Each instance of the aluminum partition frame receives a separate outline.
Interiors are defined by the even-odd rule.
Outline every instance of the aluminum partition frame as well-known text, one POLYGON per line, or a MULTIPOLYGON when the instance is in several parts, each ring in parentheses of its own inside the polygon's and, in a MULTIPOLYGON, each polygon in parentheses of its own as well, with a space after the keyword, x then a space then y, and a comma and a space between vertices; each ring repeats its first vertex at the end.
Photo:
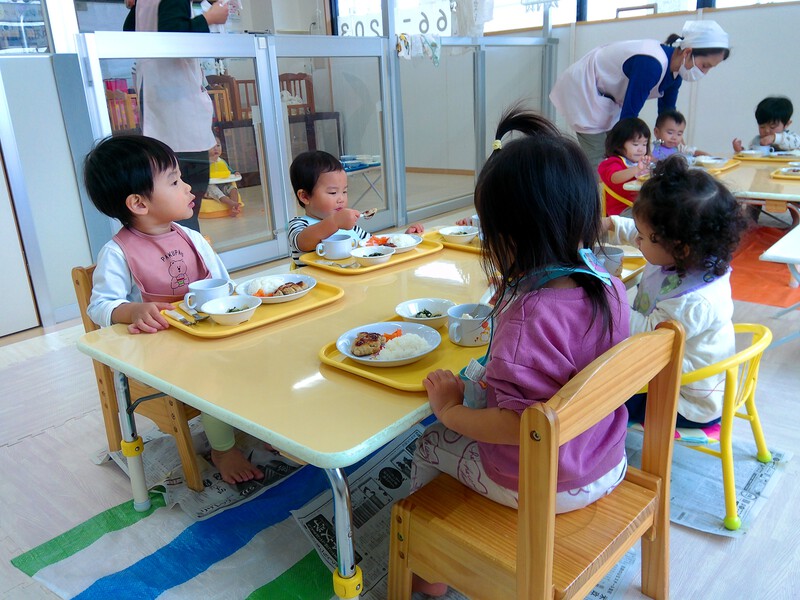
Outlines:
MULTIPOLYGON (((97 32, 78 35, 76 40, 93 134, 96 140, 111 135, 111 128, 108 114, 105 108, 105 96, 100 61, 105 59, 184 58, 204 59, 210 57, 245 58, 253 60, 261 99, 269 97, 266 82, 274 80, 267 55, 267 46, 262 35, 230 34, 223 36, 209 36, 204 34, 132 32, 97 32)), ((259 166, 262 178, 266 182, 273 212, 275 239, 220 253, 227 267, 233 270, 285 257, 288 253, 288 240, 277 225, 288 220, 285 203, 280 200, 284 193, 284 169, 279 168, 277 172, 267 171, 267 166, 281 166, 277 150, 283 135, 282 120, 274 118, 274 106, 268 119, 262 120, 263 130, 259 142, 263 152, 259 166)), ((274 78, 277 83, 277 73, 274 78)))

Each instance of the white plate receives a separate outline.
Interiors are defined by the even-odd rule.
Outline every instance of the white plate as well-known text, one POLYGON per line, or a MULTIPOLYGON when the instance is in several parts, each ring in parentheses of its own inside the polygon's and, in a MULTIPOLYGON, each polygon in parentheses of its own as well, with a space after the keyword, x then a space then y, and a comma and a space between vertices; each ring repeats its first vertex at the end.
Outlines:
POLYGON ((394 321, 396 322, 380 322, 363 325, 350 330, 341 335, 336 342, 337 349, 344 355, 352 360, 362 364, 377 367, 390 367, 406 365, 417 361, 437 348, 441 342, 441 335, 434 329, 428 326, 415 323, 394 321), (395 332, 398 328, 402 330, 404 334, 412 333, 418 335, 427 341, 431 348, 420 354, 406 358, 394 360, 382 360, 368 356, 360 357, 352 354, 351 349, 354 340, 359 332, 365 332, 385 334, 395 332))
POLYGON ((209 181, 210 184, 222 184, 240 181, 243 177, 240 175, 236 175, 232 174, 231 176, 220 178, 210 178, 209 181))
POLYGON ((788 151, 775 151, 767 156, 782 157, 789 157, 800 156, 800 152, 793 150, 788 151))
POLYGON ((744 150, 737 153, 737 154, 741 156, 746 157, 765 156, 764 155, 761 151, 751 150, 744 150))
MULTIPOLYGON (((410 251, 417 246, 422 242, 422 237, 418 235, 414 234, 389 234, 385 235, 381 234, 372 234, 376 237, 388 237, 390 243, 394 243, 393 238, 400 235, 407 235, 414 239, 414 243, 406 246, 394 246, 395 250, 395 254, 399 254, 410 251)), ((366 240, 362 240, 359 245, 366 246, 366 240)))
POLYGON ((725 165, 728 161, 728 158, 709 156, 699 156, 695 158, 697 164, 707 167, 717 167, 725 165))
POLYGON ((796 176, 800 176, 800 167, 786 167, 780 169, 780 173, 787 175, 796 176))
POLYGON ((261 297, 262 304, 274 304, 287 302, 301 298, 305 295, 316 285, 316 280, 312 277, 307 275, 290 273, 288 274, 273 274, 247 280, 237 285, 235 289, 236 293, 242 295, 253 295, 248 293, 247 286, 255 279, 259 279, 268 277, 272 278, 281 279, 283 283, 293 282, 294 283, 303 282, 309 287, 297 293, 283 296, 261 297))

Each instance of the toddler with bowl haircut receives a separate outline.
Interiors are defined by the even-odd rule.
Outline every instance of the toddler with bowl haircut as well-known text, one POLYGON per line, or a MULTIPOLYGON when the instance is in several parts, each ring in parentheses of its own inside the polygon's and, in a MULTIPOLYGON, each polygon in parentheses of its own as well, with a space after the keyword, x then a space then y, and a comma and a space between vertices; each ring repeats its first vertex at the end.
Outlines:
MULTIPOLYGON (((535 403, 548 401, 564 384, 599 355, 628 337, 629 312, 624 285, 598 266, 590 250, 601 238, 601 216, 595 175, 582 149, 542 116, 517 106, 504 113, 495 135, 497 140, 514 133, 513 141, 498 142, 481 171, 475 191, 475 204, 483 233, 483 269, 491 280, 497 272, 498 299, 493 312, 493 337, 485 371, 486 407, 473 409, 464 404, 465 383, 451 371, 432 371, 423 382, 438 422, 428 427, 420 438, 412 464, 412 490, 419 489, 442 471, 496 502, 516 508, 518 504, 520 414, 535 403)), ((627 465, 624 445, 628 412, 623 405, 596 425, 559 449, 556 512, 565 512, 585 507, 611 492, 624 477, 627 465)), ((437 596, 448 591, 444 583, 429 583, 415 576, 414 590, 437 596)))
MULTIPOLYGON (((99 252, 93 279, 93 289, 87 312, 92 321, 102 327, 118 323, 128 324, 130 334, 155 333, 170 326, 160 311, 173 308, 171 303, 182 299, 191 282, 211 278, 230 279, 224 264, 200 233, 174 222, 191 216, 195 201, 190 186, 182 180, 176 156, 168 146, 153 138, 136 135, 107 138, 99 142, 84 161, 85 187, 93 203, 100 212, 121 222, 122 228, 99 252)), ((235 445, 233 427, 203 412, 202 420, 212 451, 212 461, 226 482, 232 484, 263 477, 263 473, 248 461, 235 445)))
POLYGON ((676 153, 691 157, 705 155, 706 153, 684 143, 683 137, 686 126, 686 120, 682 113, 676 110, 667 110, 658 115, 653 131, 654 140, 652 154, 654 160, 662 160, 676 153))
MULTIPOLYGON (((305 266, 299 258, 304 253, 314 251, 317 245, 323 240, 335 234, 345 234, 357 240, 366 240, 371 235, 356 224, 360 216, 360 211, 348 208, 347 197, 348 184, 347 175, 339 159, 325 151, 310 151, 299 154, 290 165, 290 178, 297 201, 304 210, 306 215, 292 218, 288 224, 288 233, 292 259, 297 267, 305 266)), ((425 229, 420 223, 414 223, 407 228, 405 233, 422 233, 425 229)))
MULTIPOLYGON (((763 146, 770 146, 777 150, 787 151, 800 149, 800 135, 787 129, 790 124, 793 111, 792 101, 785 97, 777 96, 764 98, 757 106, 755 112, 759 133, 751 142, 749 148, 753 149, 763 146)), ((735 152, 740 152, 745 149, 740 138, 735 138, 732 144, 735 152)))
MULTIPOLYGON (((641 119, 633 117, 619 120, 607 135, 605 145, 605 152, 606 158, 599 164, 597 169, 601 182, 616 194, 632 202, 636 200, 637 192, 623 189, 624 183, 631 181, 638 177, 648 174, 651 160, 649 153, 650 130, 646 123, 641 119)), ((618 215, 629 207, 609 194, 606 198, 606 215, 618 215)))
MULTIPOLYGON (((700 369, 732 355, 735 351, 730 273, 730 260, 747 225, 739 205, 729 190, 702 169, 690 169, 683 156, 674 156, 658 163, 652 177, 644 183, 632 211, 633 219, 614 216, 604 219, 604 227, 609 229, 610 243, 637 245, 647 261, 633 304, 630 325, 631 334, 654 330, 659 323, 673 319, 682 323, 686 334, 683 372, 700 369)), ((677 427, 705 428, 720 421, 725 381, 724 373, 681 387, 678 403, 677 427)), ((646 394, 638 394, 627 403, 631 421, 643 422, 646 394)))

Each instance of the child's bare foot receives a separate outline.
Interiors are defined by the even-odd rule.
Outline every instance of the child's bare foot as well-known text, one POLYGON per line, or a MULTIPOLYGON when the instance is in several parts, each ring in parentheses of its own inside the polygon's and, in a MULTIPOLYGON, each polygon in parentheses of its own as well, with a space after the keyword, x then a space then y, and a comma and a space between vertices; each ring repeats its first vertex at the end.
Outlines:
POLYGON ((234 447, 226 451, 218 451, 212 449, 211 456, 212 461, 219 471, 222 478, 226 483, 233 484, 263 478, 265 474, 246 459, 242 452, 238 448, 234 447))
POLYGON ((437 597, 444 596, 448 591, 448 586, 444 583, 430 583, 415 574, 414 573, 412 581, 412 592, 420 592, 432 597, 437 597))

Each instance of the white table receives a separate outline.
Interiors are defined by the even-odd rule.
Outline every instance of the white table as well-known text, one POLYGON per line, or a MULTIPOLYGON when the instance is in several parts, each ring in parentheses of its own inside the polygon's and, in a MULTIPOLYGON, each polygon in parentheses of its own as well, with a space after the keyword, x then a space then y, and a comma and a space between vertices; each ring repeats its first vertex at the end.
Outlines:
MULTIPOLYGON (((797 269, 800 264, 800 227, 795 227, 785 234, 781 239, 768 249, 760 256, 760 260, 785 264, 787 265, 794 281, 800 284, 800 270, 797 269)), ((800 332, 796 332, 775 341, 771 344, 770 348, 774 348, 787 342, 800 337, 800 332)), ((775 316, 779 317, 792 311, 800 307, 800 302, 778 312, 775 316)))

